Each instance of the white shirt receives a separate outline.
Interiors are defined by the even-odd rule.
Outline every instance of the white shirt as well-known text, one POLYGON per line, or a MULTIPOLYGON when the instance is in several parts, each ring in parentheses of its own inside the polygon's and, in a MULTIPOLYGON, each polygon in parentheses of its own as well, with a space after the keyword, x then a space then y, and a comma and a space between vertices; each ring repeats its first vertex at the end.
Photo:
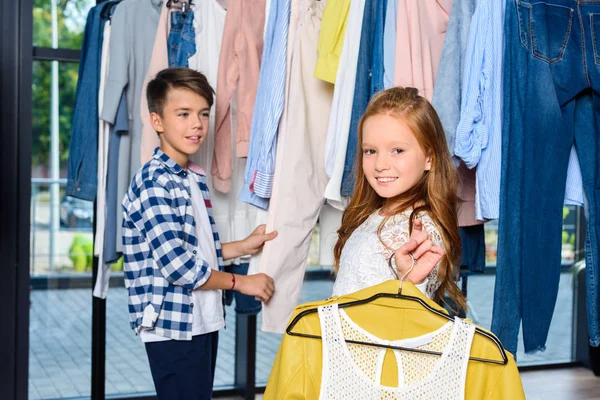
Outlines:
POLYGON ((341 197, 341 189, 351 118, 357 66, 359 56, 362 21, 364 16, 365 0, 351 1, 343 45, 336 80, 326 139, 325 158, 325 171, 330 180, 325 191, 325 197, 332 206, 338 209, 343 210, 348 202, 341 197))

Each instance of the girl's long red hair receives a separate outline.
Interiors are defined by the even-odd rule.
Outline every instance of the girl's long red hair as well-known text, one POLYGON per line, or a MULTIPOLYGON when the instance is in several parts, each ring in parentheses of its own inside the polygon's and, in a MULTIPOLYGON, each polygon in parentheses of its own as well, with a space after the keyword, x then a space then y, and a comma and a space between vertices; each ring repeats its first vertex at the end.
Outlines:
MULTIPOLYGON (((409 225, 411 231, 415 217, 421 212, 427 212, 440 231, 446 253, 441 262, 438 278, 442 281, 434 300, 441 302, 444 294, 448 295, 458 308, 465 309, 467 301, 455 283, 461 247, 457 218, 457 175, 449 153, 444 131, 438 116, 431 104, 424 98, 418 95, 418 89, 395 87, 376 94, 371 100, 358 125, 358 138, 359 148, 355 165, 356 182, 350 201, 343 214, 341 226, 338 232, 338 240, 334 248, 335 269, 338 270, 342 251, 346 242, 353 232, 374 212, 383 207, 387 200, 392 207, 387 210, 389 215, 395 215, 406 210, 412 209, 409 225), (363 154, 360 148, 362 142, 364 122, 373 115, 390 115, 402 119, 409 127, 417 139, 424 153, 432 158, 431 170, 425 172, 421 180, 409 190, 392 199, 381 198, 369 184, 363 171, 363 154)), ((386 217, 379 227, 378 235, 389 218, 386 217)))

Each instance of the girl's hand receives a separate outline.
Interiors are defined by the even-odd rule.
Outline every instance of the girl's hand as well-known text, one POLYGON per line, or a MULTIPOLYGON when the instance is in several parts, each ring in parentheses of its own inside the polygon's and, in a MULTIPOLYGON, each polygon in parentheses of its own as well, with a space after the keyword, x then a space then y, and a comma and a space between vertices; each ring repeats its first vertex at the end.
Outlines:
POLYGON ((273 239, 278 236, 277 230, 267 234, 266 231, 266 225, 262 224, 257 227, 248 237, 241 241, 240 246, 240 250, 242 254, 247 255, 253 255, 258 253, 262 248, 265 242, 273 239))
POLYGON ((403 279, 409 281, 415 284, 419 284, 423 282, 435 266, 442 258, 445 254, 444 249, 433 245, 427 234, 423 229, 422 222, 417 218, 413 224, 413 228, 408 242, 401 247, 395 252, 394 256, 399 279, 408 273, 403 279), (415 264, 411 271, 414 257, 415 264))

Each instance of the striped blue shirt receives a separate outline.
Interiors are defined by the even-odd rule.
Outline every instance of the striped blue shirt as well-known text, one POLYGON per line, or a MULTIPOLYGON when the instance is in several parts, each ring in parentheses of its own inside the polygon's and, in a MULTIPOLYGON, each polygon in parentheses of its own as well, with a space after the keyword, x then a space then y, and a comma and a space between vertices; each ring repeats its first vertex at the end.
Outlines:
POLYGON ((272 0, 267 23, 256 99, 251 128, 250 145, 244 179, 244 183, 238 200, 254 205, 263 209, 267 209, 271 195, 275 166, 278 128, 284 105, 284 98, 286 75, 287 51, 287 42, 290 16, 291 0, 272 0))
POLYGON ((396 43, 396 32, 398 8, 398 0, 388 0, 385 16, 384 31, 384 88, 387 89, 393 87, 395 61, 396 43))
POLYGON ((157 148, 152 159, 136 173, 122 202, 124 218, 122 235, 124 260, 125 284, 128 291, 130 322, 132 329, 139 333, 142 327, 153 328, 156 335, 177 340, 192 340, 192 290, 197 289, 207 281, 212 271, 201 252, 196 233, 196 222, 194 216, 189 182, 195 181, 199 186, 204 199, 213 233, 213 238, 220 271, 224 270, 221 245, 212 212, 206 177, 189 169, 185 170, 157 148))
MULTIPOLYGON (((479 0, 471 21, 464 65, 463 88, 460 120, 456 132, 455 155, 463 160, 469 169, 476 167, 476 218, 480 220, 495 219, 499 218, 499 209, 501 166, 502 106, 503 92, 502 84, 505 1, 479 0)), ((565 196, 566 204, 583 204, 583 191, 578 161, 574 161, 572 151, 567 180, 567 188, 565 196)))

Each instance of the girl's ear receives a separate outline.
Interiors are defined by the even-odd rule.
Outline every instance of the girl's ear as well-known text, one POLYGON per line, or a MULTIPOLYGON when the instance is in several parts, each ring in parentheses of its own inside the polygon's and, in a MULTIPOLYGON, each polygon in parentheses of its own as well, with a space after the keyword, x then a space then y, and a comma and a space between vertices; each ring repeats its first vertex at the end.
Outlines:
POLYGON ((430 171, 432 167, 432 161, 433 157, 431 156, 427 156, 426 160, 425 171, 430 171))

